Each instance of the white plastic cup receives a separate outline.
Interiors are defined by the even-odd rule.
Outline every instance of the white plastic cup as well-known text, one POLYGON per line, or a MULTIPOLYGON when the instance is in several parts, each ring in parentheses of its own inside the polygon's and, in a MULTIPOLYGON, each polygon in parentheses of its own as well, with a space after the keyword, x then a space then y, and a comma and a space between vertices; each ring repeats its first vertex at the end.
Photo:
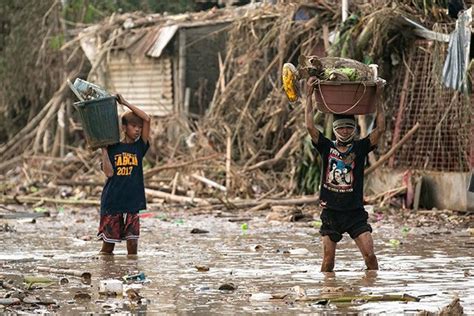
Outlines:
POLYGON ((107 279, 109 280, 101 280, 99 284, 99 293, 115 293, 121 295, 122 295, 123 291, 123 282, 119 280, 111 279, 107 279))

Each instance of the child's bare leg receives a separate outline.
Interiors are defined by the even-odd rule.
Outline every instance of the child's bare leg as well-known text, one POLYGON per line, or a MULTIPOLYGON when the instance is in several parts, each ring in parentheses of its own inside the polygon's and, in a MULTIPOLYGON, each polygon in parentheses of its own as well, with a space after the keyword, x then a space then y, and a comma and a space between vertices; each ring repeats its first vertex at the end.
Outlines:
POLYGON ((138 244, 138 240, 136 239, 130 239, 128 240, 127 241, 127 250, 129 255, 135 255, 137 254, 138 244))
POLYGON ((100 254, 107 254, 112 255, 113 253, 114 248, 115 244, 113 243, 108 243, 104 241, 103 240, 102 248, 100 252, 100 254))
POLYGON ((335 262, 335 256, 337 243, 333 242, 329 237, 330 236, 324 236, 322 237, 323 245, 323 261, 321 267, 321 272, 332 272, 334 268, 335 262))
POLYGON ((374 252, 373 240, 370 232, 364 232, 356 238, 355 239, 356 244, 358 247, 364 259, 368 270, 378 270, 378 262, 376 256, 374 252))

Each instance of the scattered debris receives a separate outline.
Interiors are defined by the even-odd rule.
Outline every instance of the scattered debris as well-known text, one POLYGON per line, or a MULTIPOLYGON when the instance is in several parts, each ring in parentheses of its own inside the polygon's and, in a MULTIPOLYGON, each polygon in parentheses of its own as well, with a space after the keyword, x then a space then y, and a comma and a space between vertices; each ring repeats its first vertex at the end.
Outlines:
POLYGON ((193 234, 205 234, 209 233, 209 231, 197 228, 193 228, 190 233, 193 234))
POLYGON ((210 270, 211 269, 207 266, 200 265, 196 265, 195 268, 196 268, 198 272, 206 272, 210 270))
POLYGON ((232 291, 236 290, 236 286, 232 283, 224 283, 219 286, 218 290, 225 291, 232 291))

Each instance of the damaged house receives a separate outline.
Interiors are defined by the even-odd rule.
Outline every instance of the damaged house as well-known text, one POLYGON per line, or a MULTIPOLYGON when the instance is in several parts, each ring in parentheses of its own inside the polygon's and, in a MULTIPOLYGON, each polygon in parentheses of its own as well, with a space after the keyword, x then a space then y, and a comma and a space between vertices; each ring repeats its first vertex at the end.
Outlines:
POLYGON ((245 10, 213 10, 201 13, 184 14, 175 16, 128 14, 115 21, 113 25, 102 24, 92 26, 81 33, 81 46, 94 67, 87 77, 101 84, 111 91, 119 92, 132 103, 140 104, 145 111, 155 116, 163 116, 183 112, 196 117, 204 113, 212 99, 225 54, 226 30, 236 14, 244 14, 245 10), (105 47, 97 38, 106 31, 110 33, 110 27, 114 27, 112 38, 106 45, 114 45, 105 47))

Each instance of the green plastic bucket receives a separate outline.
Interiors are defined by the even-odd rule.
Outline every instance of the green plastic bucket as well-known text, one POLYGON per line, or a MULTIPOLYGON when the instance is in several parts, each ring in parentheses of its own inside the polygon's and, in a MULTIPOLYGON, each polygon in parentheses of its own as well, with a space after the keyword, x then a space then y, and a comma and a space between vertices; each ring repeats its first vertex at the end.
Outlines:
POLYGON ((90 148, 94 150, 105 146, 117 143, 120 141, 120 136, 118 120, 118 116, 115 96, 84 101, 74 103, 75 108, 78 110, 87 142, 90 148))

